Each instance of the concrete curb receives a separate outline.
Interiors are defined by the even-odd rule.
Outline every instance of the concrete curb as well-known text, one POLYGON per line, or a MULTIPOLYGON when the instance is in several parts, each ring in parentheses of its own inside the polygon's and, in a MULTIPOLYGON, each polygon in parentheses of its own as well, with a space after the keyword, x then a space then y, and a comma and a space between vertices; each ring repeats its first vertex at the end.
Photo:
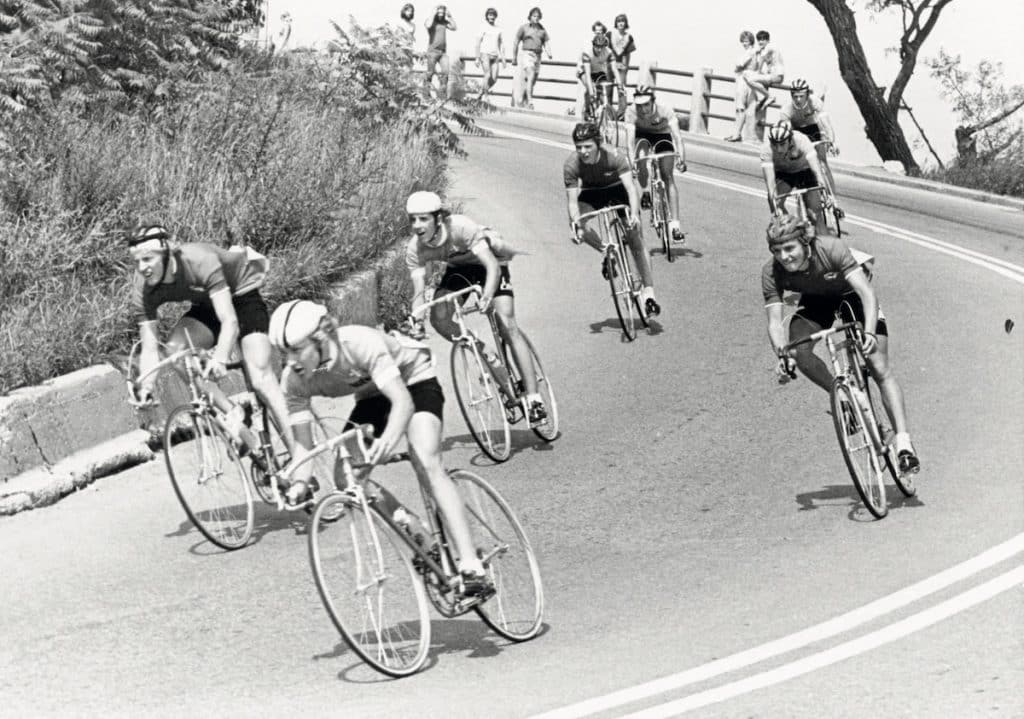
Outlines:
MULTIPOLYGON (((1024 211, 1024 199, 1020 199, 922 179, 892 173, 882 168, 871 168, 843 163, 830 159, 830 165, 835 173, 848 176, 977 201, 1024 211)), ((562 134, 567 145, 570 130, 577 120, 562 115, 512 108, 502 108, 496 115, 482 118, 484 127, 491 120, 514 126, 562 134)), ((758 146, 741 143, 732 143, 710 136, 685 133, 686 142, 738 155, 756 158, 759 153, 758 146)))
MULTIPOLYGON (((0 516, 12 515, 23 511, 47 506, 101 478, 153 459, 159 442, 149 431, 138 428, 149 420, 137 415, 126 401, 125 379, 121 372, 109 365, 96 365, 48 381, 39 386, 19 389, 0 399, 0 516)), ((384 283, 405 282, 404 239, 387 251, 369 269, 355 274, 333 287, 329 307, 342 323, 377 326, 381 318, 380 298, 388 294, 380 290, 384 283)))

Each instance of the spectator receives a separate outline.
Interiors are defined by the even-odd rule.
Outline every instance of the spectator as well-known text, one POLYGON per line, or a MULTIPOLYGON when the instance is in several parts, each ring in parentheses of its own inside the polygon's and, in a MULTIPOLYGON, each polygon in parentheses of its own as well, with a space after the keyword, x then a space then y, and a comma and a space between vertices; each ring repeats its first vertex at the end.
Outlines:
POLYGON ((613 66, 614 78, 620 87, 624 88, 626 84, 626 78, 631 55, 636 49, 634 38, 628 31, 629 25, 626 14, 620 14, 615 17, 613 30, 609 33, 610 45, 614 60, 613 66))
MULTIPOLYGON (((735 125, 733 134, 725 138, 728 142, 738 142, 744 139, 744 130, 750 105, 754 99, 752 91, 744 78, 745 72, 756 70, 757 54, 754 47, 755 37, 750 31, 745 30, 740 35, 740 40, 743 50, 735 65, 736 76, 735 87, 735 110, 736 114, 735 125)), ((746 133, 753 139, 753 133, 746 133)))
POLYGON ((445 5, 438 5, 433 16, 427 19, 424 24, 428 32, 428 45, 426 55, 426 66, 424 77, 426 92, 430 94, 433 78, 436 72, 439 79, 440 87, 445 94, 446 98, 451 96, 450 69, 449 59, 447 53, 447 30, 456 31, 457 27, 450 13, 445 5))
POLYGON ((477 61, 483 74, 481 91, 479 96, 481 101, 497 81, 500 65, 505 65, 505 56, 502 31, 495 23, 498 14, 495 8, 488 8, 485 12, 485 21, 476 45, 476 51, 477 61))
POLYGON ((414 19, 415 10, 412 3, 407 3, 402 6, 400 13, 401 23, 400 28, 408 33, 409 39, 412 40, 415 38, 415 25, 413 21, 414 19))
POLYGON ((761 30, 756 33, 757 49, 757 69, 743 72, 744 80, 751 89, 757 102, 757 111, 761 111, 772 101, 767 88, 771 85, 781 83, 784 77, 784 69, 781 54, 773 47, 769 46, 770 36, 766 30, 761 30))
POLYGON ((517 30, 512 51, 512 63, 514 67, 521 64, 516 79, 512 100, 512 106, 524 106, 533 110, 533 91, 539 72, 542 51, 551 60, 552 56, 549 44, 549 35, 541 24, 542 14, 538 7, 533 7, 528 14, 528 23, 523 25, 517 30))

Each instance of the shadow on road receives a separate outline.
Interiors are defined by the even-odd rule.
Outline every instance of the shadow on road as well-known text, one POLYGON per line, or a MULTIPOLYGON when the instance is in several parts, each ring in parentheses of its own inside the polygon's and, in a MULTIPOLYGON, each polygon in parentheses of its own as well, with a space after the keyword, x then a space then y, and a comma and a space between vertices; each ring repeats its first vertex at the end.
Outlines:
MULTIPOLYGON (((272 532, 289 529, 293 529, 296 535, 305 535, 308 529, 309 516, 304 511, 286 512, 277 512, 277 510, 260 503, 255 506, 254 525, 252 535, 246 547, 256 544, 266 535, 272 532)), ((201 556, 228 553, 235 550, 222 549, 211 542, 200 532, 190 520, 185 518, 175 530, 165 534, 165 538, 190 537, 199 540, 189 548, 190 553, 201 556)))
MULTIPOLYGON (((621 325, 617 317, 613 317, 599 322, 590 323, 589 327, 592 334, 600 334, 606 331, 611 330, 620 335, 620 340, 624 343, 630 342, 623 333, 621 325)), ((656 336, 662 334, 664 330, 663 327, 659 321, 652 318, 648 320, 650 326, 645 330, 638 328, 638 336, 645 332, 650 336, 656 336)))
MULTIPOLYGON (((685 247, 673 247, 673 257, 690 257, 695 259, 699 259, 705 257, 702 252, 685 247)), ((655 255, 664 256, 665 252, 663 248, 659 247, 650 249, 650 253, 653 257, 655 255)))
MULTIPOLYGON (((850 484, 829 485, 819 490, 797 494, 795 498, 799 506, 798 511, 809 511, 831 506, 844 506, 849 508, 848 517, 854 521, 876 521, 863 505, 855 487, 850 484)), ((924 503, 916 497, 905 497, 895 486, 890 485, 887 490, 890 509, 923 507, 924 503)))
MULTIPOLYGON (((509 459, 522 452, 528 450, 540 452, 548 452, 554 450, 553 442, 548 442, 540 438, 530 430, 522 430, 512 429, 510 433, 511 450, 509 459)), ((475 467, 490 466, 496 463, 480 451, 472 435, 467 433, 462 435, 454 435, 446 437, 442 444, 442 451, 447 451, 456 447, 463 448, 469 447, 477 448, 477 452, 471 458, 469 462, 475 467)), ((561 430, 555 440, 562 435, 561 430)))

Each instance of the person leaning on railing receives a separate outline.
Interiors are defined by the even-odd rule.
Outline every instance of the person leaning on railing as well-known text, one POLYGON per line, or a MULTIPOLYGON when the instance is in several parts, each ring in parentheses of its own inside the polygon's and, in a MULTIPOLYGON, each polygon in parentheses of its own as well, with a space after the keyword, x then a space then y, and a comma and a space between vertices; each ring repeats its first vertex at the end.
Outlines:
POLYGON ((549 43, 550 37, 540 21, 543 15, 538 7, 533 7, 528 14, 528 23, 519 27, 515 35, 512 53, 512 66, 518 66, 512 98, 512 106, 523 106, 533 110, 533 92, 539 73, 542 52, 546 54, 549 60, 553 58, 549 43))

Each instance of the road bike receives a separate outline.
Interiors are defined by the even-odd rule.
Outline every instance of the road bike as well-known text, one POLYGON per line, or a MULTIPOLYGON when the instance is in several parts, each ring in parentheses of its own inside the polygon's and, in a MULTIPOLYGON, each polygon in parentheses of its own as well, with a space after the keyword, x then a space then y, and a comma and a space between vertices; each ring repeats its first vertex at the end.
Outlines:
POLYGON ((633 156, 635 159, 634 176, 639 177, 638 171, 641 164, 645 166, 651 200, 650 220, 652 228, 661 241, 664 253, 668 262, 674 262, 675 258, 672 248, 674 242, 669 225, 670 217, 668 187, 659 170, 659 161, 663 158, 672 158, 675 164, 680 166, 680 172, 686 172, 685 150, 665 151, 658 152, 656 146, 653 153, 644 151, 650 144, 645 140, 640 140, 634 150, 633 156))
POLYGON ((835 231, 839 237, 839 221, 845 217, 845 213, 840 209, 836 200, 837 196, 833 174, 828 160, 828 156, 832 147, 832 141, 822 139, 812 142, 817 154, 822 168, 827 190, 832 199, 831 211, 835 224, 835 231))
MULTIPOLYGON (((293 505, 286 502, 281 490, 280 475, 291 458, 273 418, 254 391, 244 361, 226 364, 228 370, 241 369, 246 392, 237 402, 244 412, 243 428, 237 427, 215 403, 203 379, 209 351, 188 347, 164 357, 143 375, 138 375, 138 348, 136 344, 129 359, 129 388, 133 405, 150 411, 157 402, 140 403, 137 390, 142 381, 154 373, 169 372, 185 390, 187 399, 168 412, 161 435, 165 463, 174 491, 188 518, 207 539, 223 549, 232 550, 243 547, 250 541, 255 523, 254 492, 266 503, 281 511, 308 509, 313 501, 293 505), (249 456, 249 472, 242 463, 243 455, 249 456)), ((315 441, 336 433, 339 428, 335 418, 315 417, 313 428, 315 441)))
POLYGON ((599 127, 603 141, 618 147, 620 142, 620 135, 624 139, 624 131, 620 129, 618 121, 618 112, 613 103, 613 94, 618 86, 615 82, 607 80, 598 80, 593 83, 596 89, 594 93, 588 93, 587 110, 585 120, 595 123, 599 127))
MULTIPOLYGON (((620 204, 581 214, 577 221, 577 225, 582 227, 584 221, 596 219, 596 225, 602 240, 603 266, 603 274, 609 283, 616 312, 625 337, 629 341, 635 340, 639 326, 648 327, 649 323, 641 296, 642 285, 641 278, 635 276, 626 241, 626 230, 622 214, 629 210, 629 206, 620 204)), ((582 240, 574 236, 573 241, 578 243, 582 240)))
POLYGON ((817 214, 807 205, 806 197, 807 193, 815 192, 819 194, 821 208, 825 214, 826 226, 837 238, 842 236, 840 221, 843 215, 835 210, 835 198, 827 187, 818 185, 806 188, 794 189, 786 193, 777 195, 773 209, 773 213, 777 215, 785 212, 816 225, 817 214), (790 213, 788 207, 791 203, 796 210, 790 213))
POLYGON ((526 533, 507 502, 484 479, 464 469, 447 470, 464 504, 474 547, 495 590, 491 594, 464 596, 453 543, 449 541, 447 526, 424 482, 418 482, 426 510, 424 523, 380 484, 368 478, 373 467, 366 463, 367 442, 372 438, 372 428, 364 425, 347 431, 315 446, 286 471, 288 475, 306 462, 326 454, 332 458, 334 490, 322 498, 313 510, 308 533, 309 558, 317 588, 330 618, 348 646, 371 667, 390 677, 406 677, 421 669, 427 658, 431 635, 428 601, 443 617, 452 618, 474 610, 494 632, 513 642, 528 641, 540 632, 545 601, 538 563, 526 533))
MULTIPOLYGON (((494 344, 489 346, 467 323, 466 316, 480 311, 478 304, 483 290, 479 285, 472 285, 456 292, 447 293, 417 307, 411 319, 417 322, 435 305, 450 303, 452 308, 452 320, 459 328, 458 335, 453 338, 450 359, 452 381, 459 406, 470 432, 480 449, 495 462, 505 462, 511 455, 511 426, 527 417, 526 390, 523 374, 510 347, 500 332, 496 315, 492 308, 486 313, 494 344), (477 301, 471 308, 463 305, 471 294, 477 301)), ((559 429, 558 403, 549 376, 545 371, 535 347, 521 328, 520 333, 529 350, 537 386, 547 413, 547 420, 530 429, 546 443, 557 439, 559 429)))
POLYGON ((901 473, 892 440, 895 435, 881 401, 881 390, 870 375, 862 347, 862 327, 859 322, 844 322, 838 325, 818 331, 805 338, 785 345, 779 354, 787 354, 798 346, 824 339, 834 376, 830 394, 831 409, 835 430, 845 462, 857 491, 869 512, 878 519, 884 518, 889 512, 884 474, 889 474, 901 492, 908 497, 916 495, 913 473, 901 473))

